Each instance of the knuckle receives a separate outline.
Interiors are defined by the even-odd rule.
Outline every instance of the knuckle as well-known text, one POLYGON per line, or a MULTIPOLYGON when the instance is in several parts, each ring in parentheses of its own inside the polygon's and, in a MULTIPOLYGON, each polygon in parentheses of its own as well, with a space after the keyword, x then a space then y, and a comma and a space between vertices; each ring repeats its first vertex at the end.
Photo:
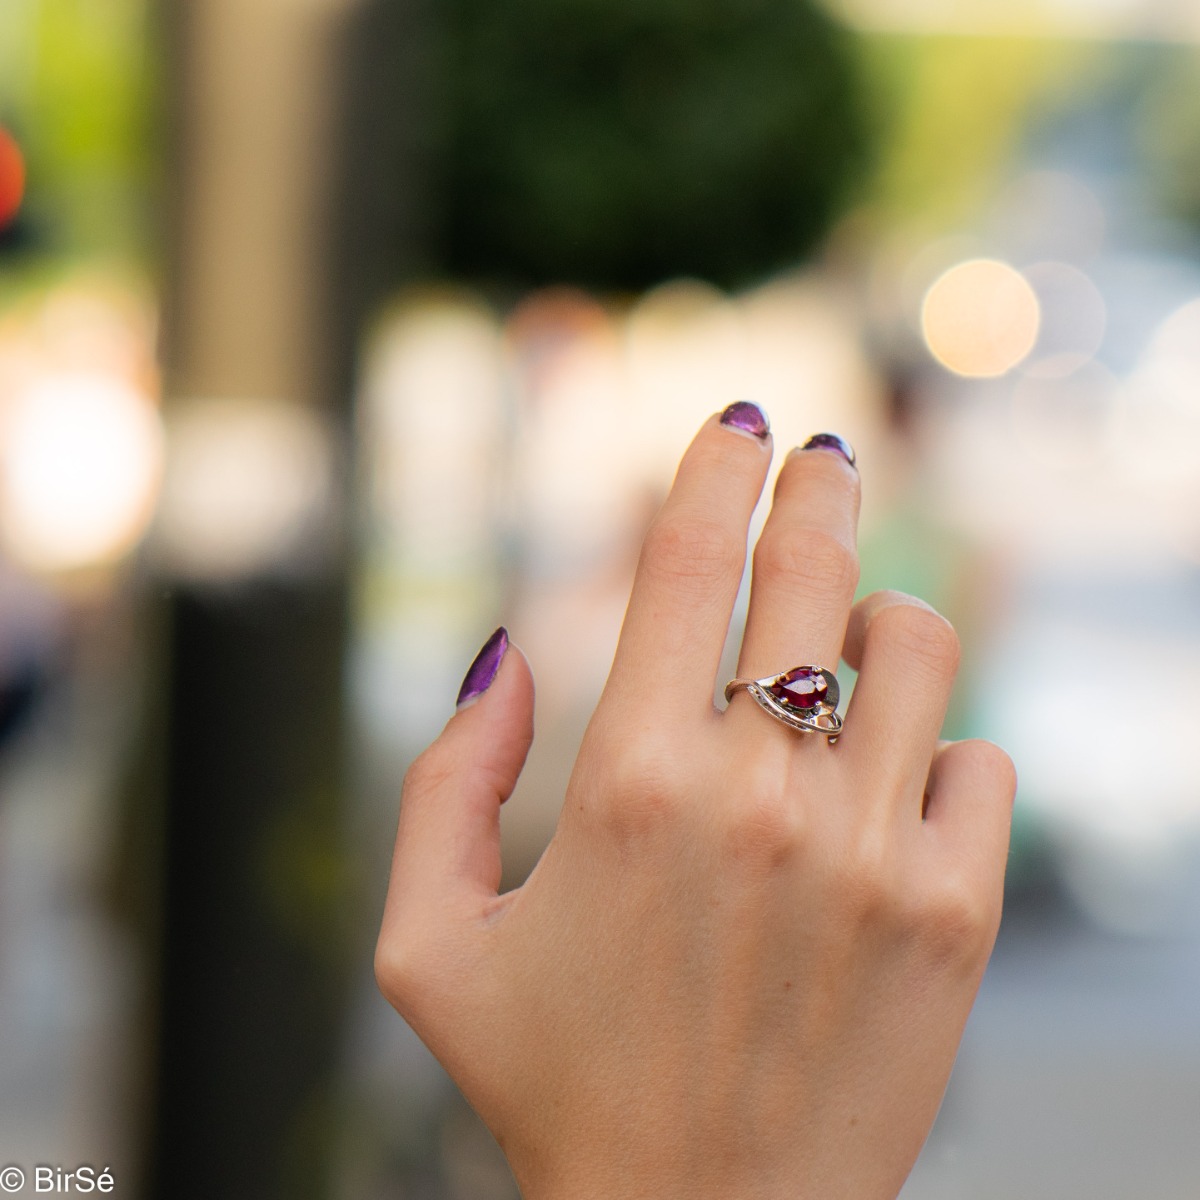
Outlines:
POLYGON ((953 677, 957 670, 961 651, 958 637, 950 622, 930 608, 915 604, 896 604, 882 610, 874 619, 882 625, 882 634, 895 649, 939 677, 953 677))
POLYGON ((399 931, 385 930, 380 936, 376 946, 374 958, 374 970, 377 986, 384 997, 397 1008, 402 1010, 406 1008, 420 977, 419 956, 416 940, 406 937, 399 931))
POLYGON ((646 835, 664 827, 675 825, 683 810, 683 797, 670 749, 657 734, 642 732, 624 738, 617 743, 611 762, 610 786, 596 796, 593 806, 600 820, 622 840, 646 835))
POLYGON ((978 760, 981 771, 985 777, 993 780, 998 791, 1010 798, 1015 796, 1018 784, 1017 770, 1011 757, 1000 747, 989 741, 978 739, 967 743, 978 760))
POLYGON ((859 564, 855 552, 833 534, 816 527, 796 530, 766 530, 760 539, 755 551, 754 565, 757 578, 771 586, 778 586, 789 591, 801 588, 840 598, 852 597, 859 578, 859 564))
POLYGON ((791 861, 804 843, 805 823, 801 809, 781 788, 756 792, 750 799, 740 803, 729 812, 724 839, 724 844, 731 861, 755 871, 772 871, 791 861))
POLYGON ((373 965, 377 987, 386 1000, 415 1028, 426 1026, 458 996, 465 994, 464 980, 471 972, 477 984, 480 978, 475 958, 465 944, 457 940, 454 932, 426 911, 420 918, 415 910, 406 910, 387 918, 376 945, 373 965))
POLYGON ((999 924, 999 905, 968 878, 951 874, 942 876, 925 894, 914 919, 918 924, 921 939, 939 961, 959 961, 972 965, 988 955, 999 924))
POLYGON ((697 514, 675 514, 657 519, 650 527, 643 544, 640 567, 643 572, 676 588, 704 589, 714 583, 741 574, 745 553, 744 543, 717 519, 697 514))

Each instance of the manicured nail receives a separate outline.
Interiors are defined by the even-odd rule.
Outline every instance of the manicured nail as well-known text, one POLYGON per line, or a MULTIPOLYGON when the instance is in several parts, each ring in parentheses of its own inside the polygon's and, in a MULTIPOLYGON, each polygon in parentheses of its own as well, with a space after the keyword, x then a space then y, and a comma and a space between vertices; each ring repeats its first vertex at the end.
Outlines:
POLYGON ((856 467, 856 457, 852 446, 842 437, 834 433, 824 432, 813 435, 800 449, 807 451, 812 450, 820 450, 831 451, 842 455, 852 467, 856 467))
POLYGON ((750 401, 736 401, 728 406, 721 414, 720 423, 728 428, 751 435, 761 440, 765 440, 770 432, 769 422, 764 412, 757 405, 750 401))
POLYGON ((456 703, 456 709, 461 709, 466 705, 475 700, 489 688, 495 679, 509 643, 507 630, 502 626, 495 631, 478 653, 467 672, 460 689, 456 703))

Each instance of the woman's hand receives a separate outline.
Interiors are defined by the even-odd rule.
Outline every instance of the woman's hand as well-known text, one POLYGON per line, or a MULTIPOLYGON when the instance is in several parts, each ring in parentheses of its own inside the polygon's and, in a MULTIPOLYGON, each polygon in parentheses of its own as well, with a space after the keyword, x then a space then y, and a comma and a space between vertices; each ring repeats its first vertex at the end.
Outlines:
POLYGON ((859 476, 834 443, 788 455, 754 559, 753 589, 738 675, 756 679, 808 663, 835 667, 840 656, 861 672, 839 741, 787 729, 739 691, 725 713, 712 706, 718 665, 744 563, 748 523, 768 470, 771 438, 744 404, 705 424, 684 457, 670 495, 647 535, 611 675, 578 757, 554 838, 524 886, 500 896, 499 808, 517 782, 532 736, 533 684, 525 658, 501 639, 467 679, 467 702, 408 772, 376 967, 381 989, 447 1068, 500 1143, 528 1200, 895 1198, 934 1120, 998 925, 1014 776, 1008 757, 987 742, 937 742, 959 655, 952 627, 923 603, 895 593, 879 593, 854 605, 859 476))

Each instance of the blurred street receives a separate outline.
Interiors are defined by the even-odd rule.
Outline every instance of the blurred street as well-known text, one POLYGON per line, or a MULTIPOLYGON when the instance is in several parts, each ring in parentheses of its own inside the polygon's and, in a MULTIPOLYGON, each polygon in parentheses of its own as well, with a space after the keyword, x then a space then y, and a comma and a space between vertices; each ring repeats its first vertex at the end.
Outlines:
MULTIPOLYGON (((110 1167, 120 1196, 180 1200, 517 1200, 501 1154, 423 1046, 377 993, 370 967, 404 771, 445 722, 470 655, 501 621, 531 661, 538 685, 537 741, 502 823, 505 888, 520 886, 552 835, 577 746, 607 676, 642 535, 696 426, 736 398, 768 411, 778 453, 830 428, 855 445, 863 481, 861 594, 891 587, 919 594, 952 620, 965 653, 944 736, 991 738, 1011 752, 1020 772, 1005 921, 942 1113, 902 1200, 1195 1200, 1200 1194, 1200 97, 1200 22, 1193 0, 979 0, 773 0, 763 5, 616 0, 569 9, 557 0, 338 0, 328 3, 5 0, 0 5, 0 1164, 110 1167)), ((742 586, 721 677, 731 677, 747 604, 742 586)))
POLYGON ((1200 1145, 1195 1134, 1200 1107, 1200 866, 1193 852, 1190 876, 1190 921, 1162 939, 1137 940, 1101 933, 1068 912, 1050 918, 1018 909, 1009 913, 968 1030, 939 1121, 903 1194, 903 1200, 1130 1200, 1193 1200, 1200 1177, 1200 1145))

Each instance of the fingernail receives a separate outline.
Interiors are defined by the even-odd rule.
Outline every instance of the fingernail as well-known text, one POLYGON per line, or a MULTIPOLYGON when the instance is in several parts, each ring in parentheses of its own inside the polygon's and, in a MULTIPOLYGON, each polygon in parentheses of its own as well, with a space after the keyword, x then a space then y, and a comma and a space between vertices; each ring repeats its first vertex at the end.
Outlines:
POLYGON ((502 626, 497 629, 480 650, 467 672, 460 689, 456 703, 456 709, 461 709, 484 693, 493 683, 507 649, 509 640, 507 630, 502 626))
POLYGON ((721 414, 720 423, 730 429, 751 435, 764 441, 770 433, 769 421, 760 407, 751 401, 736 401, 728 406, 721 414))
POLYGON ((812 450, 831 451, 842 455, 852 467, 856 467, 856 457, 852 446, 843 438, 836 434, 828 432, 814 434, 800 449, 807 451, 812 450))

